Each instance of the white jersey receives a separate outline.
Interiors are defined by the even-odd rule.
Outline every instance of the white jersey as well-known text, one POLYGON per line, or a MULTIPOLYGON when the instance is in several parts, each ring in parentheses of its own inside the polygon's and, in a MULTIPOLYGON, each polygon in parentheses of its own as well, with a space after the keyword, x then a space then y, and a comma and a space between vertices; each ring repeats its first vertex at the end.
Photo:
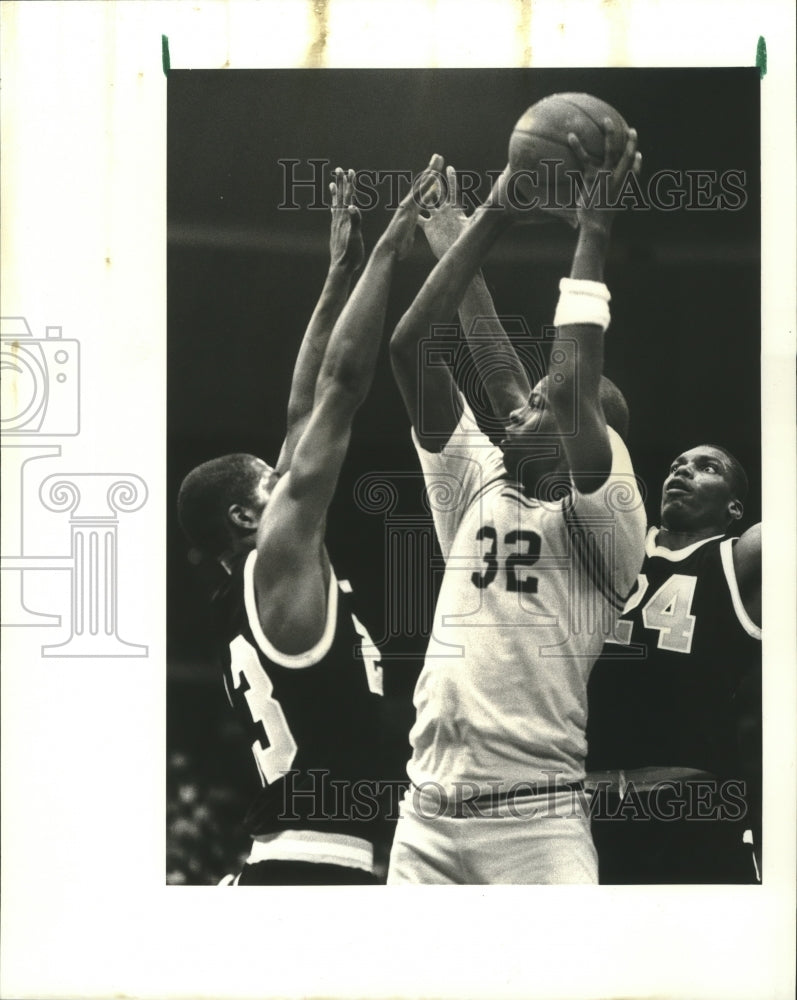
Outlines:
POLYGON ((602 487, 590 495, 561 489, 557 500, 529 499, 506 473, 501 452, 478 429, 472 414, 466 406, 458 427, 440 454, 425 451, 415 438, 446 569, 438 599, 432 633, 414 697, 417 717, 409 738, 414 752, 407 769, 413 784, 454 801, 486 793, 505 793, 527 782, 575 781, 583 778, 586 750, 587 678, 634 583, 644 557, 645 513, 626 446, 615 432, 609 429, 613 460, 611 475, 602 487))

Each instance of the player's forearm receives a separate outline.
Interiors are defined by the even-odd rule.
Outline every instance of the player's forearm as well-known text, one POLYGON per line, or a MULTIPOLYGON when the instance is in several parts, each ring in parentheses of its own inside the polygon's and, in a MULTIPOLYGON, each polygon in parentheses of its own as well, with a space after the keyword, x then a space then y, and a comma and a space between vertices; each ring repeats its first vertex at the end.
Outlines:
POLYGON ((415 346, 430 333, 432 325, 448 321, 456 313, 468 287, 479 269, 488 251, 498 237, 513 222, 506 213, 482 208, 475 213, 470 223, 453 245, 435 266, 412 304, 398 324, 392 338, 393 349, 405 354, 415 350, 415 346))
POLYGON ((376 245, 361 278, 334 326, 321 366, 315 393, 315 402, 326 392, 332 390, 348 396, 354 409, 364 400, 372 381, 383 327, 389 288, 397 256, 395 248, 383 238, 376 245))
POLYGON ((605 262, 610 240, 610 230, 608 224, 600 226, 582 226, 579 231, 577 246, 575 251, 570 274, 570 278, 597 281, 603 281, 605 262))
POLYGON ((319 298, 304 335, 294 368, 287 410, 286 434, 276 467, 279 472, 285 472, 290 466, 296 446, 312 410, 318 376, 333 328, 342 311, 349 293, 353 273, 350 268, 337 265, 331 265, 319 298))
POLYGON ((595 225, 581 227, 568 281, 562 282, 556 314, 557 340, 549 362, 548 393, 549 402, 560 426, 564 428, 576 417, 575 432, 562 438, 572 476, 607 476, 611 465, 611 453, 600 397, 600 385, 604 360, 604 331, 609 321, 608 294, 603 281, 604 265, 609 239, 608 227, 595 225))
POLYGON ((494 304, 482 274, 478 272, 466 290, 459 308, 459 318, 475 365, 495 413, 499 418, 506 419, 513 410, 525 404, 529 399, 531 388, 524 368, 496 312, 494 304))
POLYGON ((349 269, 331 266, 329 270, 320 296, 310 320, 301 344, 294 369, 288 405, 288 427, 309 413, 312 408, 317 379, 334 326, 344 307, 351 287, 352 274, 349 269))
POLYGON ((575 286, 572 291, 562 291, 557 311, 557 337, 562 343, 562 350, 556 352, 549 367, 549 392, 553 401, 563 400, 563 406, 569 407, 574 396, 578 401, 597 400, 604 359, 604 328, 609 322, 608 294, 603 284, 605 260, 609 245, 610 223, 609 219, 581 226, 570 272, 570 280, 600 283, 595 286, 575 286), (567 305, 568 295, 577 296, 572 306, 567 305))

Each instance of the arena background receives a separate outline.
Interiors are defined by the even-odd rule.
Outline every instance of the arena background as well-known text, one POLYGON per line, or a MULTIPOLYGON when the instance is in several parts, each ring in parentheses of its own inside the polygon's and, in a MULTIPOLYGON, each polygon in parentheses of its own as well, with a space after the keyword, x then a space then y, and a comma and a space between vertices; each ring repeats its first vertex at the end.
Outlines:
MULTIPOLYGON (((251 451, 273 461, 282 440, 290 376, 300 340, 324 279, 328 257, 328 212, 308 209, 311 192, 296 190, 297 211, 284 210, 284 159, 299 160, 295 176, 308 178, 310 158, 360 170, 419 170, 437 151, 458 168, 483 172, 503 167, 511 126, 528 105, 554 91, 586 91, 609 101, 639 130, 644 180, 659 170, 744 171, 747 202, 740 211, 629 211, 617 219, 606 277, 613 299, 605 370, 626 393, 631 411, 630 447, 637 472, 648 487, 648 518, 656 521, 659 489, 667 464, 678 451, 705 440, 726 444, 746 466, 752 485, 742 528, 760 518, 760 231, 759 80, 755 69, 625 70, 173 71, 168 78, 168 677, 167 879, 175 883, 210 883, 235 866, 247 843, 236 823, 256 779, 247 747, 241 745, 212 656, 201 588, 188 563, 172 505, 182 476, 199 461, 228 451, 251 451)), ((328 543, 339 574, 351 578, 374 639, 391 630, 385 521, 353 503, 355 483, 368 472, 392 476, 401 497, 394 513, 424 519, 418 482, 416 461, 404 413, 383 348, 371 394, 358 415, 347 462, 329 519, 328 543)), ((483 269, 500 314, 523 316, 532 332, 551 322, 559 279, 567 270, 576 235, 561 224, 516 228, 496 246, 483 269)), ((412 689, 426 640, 418 622, 385 643, 386 733, 391 749, 392 777, 402 777, 412 689)), ((387 314, 385 340, 433 264, 421 235, 412 256, 397 269, 387 314)), ((382 204, 364 213, 366 253, 384 228, 388 214, 382 204)))

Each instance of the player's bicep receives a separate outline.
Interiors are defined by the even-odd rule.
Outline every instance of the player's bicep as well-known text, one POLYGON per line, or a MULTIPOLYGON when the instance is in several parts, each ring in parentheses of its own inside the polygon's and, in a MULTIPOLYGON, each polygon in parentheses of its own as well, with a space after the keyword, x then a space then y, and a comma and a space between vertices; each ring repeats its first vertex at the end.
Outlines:
POLYGON ((273 566, 290 566, 302 562, 307 556, 308 549, 316 550, 323 540, 326 512, 333 497, 350 438, 350 416, 345 415, 343 404, 330 393, 315 409, 294 453, 290 469, 279 481, 261 517, 257 536, 258 562, 264 566, 267 575, 273 566))
POLYGON ((760 626, 761 622, 762 545, 761 540, 761 524, 759 523, 746 530, 733 547, 733 566, 739 591, 745 610, 756 625, 760 626))
POLYGON ((566 455, 571 480, 578 491, 583 494, 588 494, 598 490, 605 485, 612 471, 612 450, 607 427, 600 403, 596 404, 590 401, 579 406, 576 413, 578 424, 576 433, 571 436, 565 435, 562 440, 566 455))
POLYGON ((332 500, 351 437, 351 422, 356 407, 346 389, 336 389, 326 392, 321 400, 317 403, 296 447, 286 485, 287 495, 301 517, 310 524, 323 521, 327 509, 332 500))
POLYGON ((604 413, 600 400, 600 383, 603 361, 603 336, 599 327, 591 324, 568 324, 560 328, 555 347, 550 359, 548 377, 548 400, 561 428, 573 427, 573 432, 563 434, 562 441, 573 480, 580 492, 587 493, 598 489, 609 475, 612 467, 612 452, 604 413))
POLYGON ((439 451, 450 437, 459 422, 462 410, 458 391, 446 362, 435 358, 433 353, 423 351, 421 344, 414 340, 406 341, 394 335, 390 348, 392 370, 413 428, 422 446, 432 452, 439 451))
POLYGON ((294 473, 290 469, 277 484, 261 517, 256 538, 258 576, 263 584, 268 584, 292 571, 305 561, 310 550, 317 551, 319 539, 323 539, 324 522, 323 515, 319 518, 311 505, 305 502, 303 497, 294 495, 291 481, 294 473))
POLYGON ((612 587, 621 598, 627 597, 635 582, 643 561, 646 524, 644 501, 625 443, 613 429, 607 429, 607 442, 611 456, 609 476, 597 490, 581 493, 576 486, 573 511, 576 522, 582 526, 599 525, 602 533, 610 526, 613 554, 612 564, 608 569, 612 579, 612 587))
POLYGON ((761 524, 757 523, 744 532, 736 543, 733 550, 734 566, 739 583, 760 582, 761 577, 762 561, 761 524))

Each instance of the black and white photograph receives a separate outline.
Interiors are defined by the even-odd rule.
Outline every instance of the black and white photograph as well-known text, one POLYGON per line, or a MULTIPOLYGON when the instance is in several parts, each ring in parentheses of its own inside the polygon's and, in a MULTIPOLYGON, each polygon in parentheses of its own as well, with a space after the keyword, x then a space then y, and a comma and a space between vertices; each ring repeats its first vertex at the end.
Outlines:
POLYGON ((318 884, 380 881, 395 884, 760 883, 761 573, 759 72, 752 68, 704 70, 601 70, 172 72, 168 97, 168 463, 175 503, 169 549, 169 880, 177 883, 318 884), (734 108, 735 129, 714 112, 718 94, 734 108))
POLYGON ((416 0, 407 4, 328 0, 183 0, 3 4, 2 575, 3 892, 2 997, 558 997, 787 998, 793 990, 795 860, 794 423, 794 13, 773 2, 698 3, 416 0))

